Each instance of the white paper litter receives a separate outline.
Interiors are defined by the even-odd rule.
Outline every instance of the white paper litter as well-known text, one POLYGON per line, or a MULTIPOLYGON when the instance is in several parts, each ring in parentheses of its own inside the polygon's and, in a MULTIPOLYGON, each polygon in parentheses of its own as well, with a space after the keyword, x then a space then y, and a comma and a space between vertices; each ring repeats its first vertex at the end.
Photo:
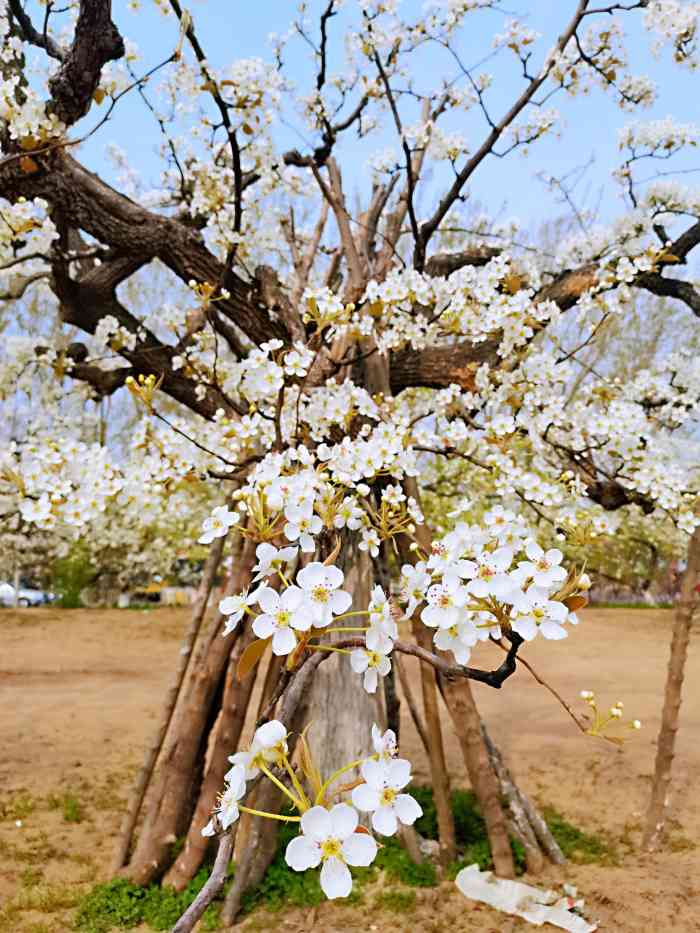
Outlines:
POLYGON ((574 902, 570 896, 561 897, 553 890, 542 890, 520 882, 497 878, 490 871, 481 872, 478 865, 474 864, 461 870, 455 879, 458 889, 468 898, 485 903, 505 913, 518 916, 537 926, 547 923, 573 933, 591 933, 598 929, 597 924, 590 923, 570 910, 572 906, 581 908, 583 901, 574 902))

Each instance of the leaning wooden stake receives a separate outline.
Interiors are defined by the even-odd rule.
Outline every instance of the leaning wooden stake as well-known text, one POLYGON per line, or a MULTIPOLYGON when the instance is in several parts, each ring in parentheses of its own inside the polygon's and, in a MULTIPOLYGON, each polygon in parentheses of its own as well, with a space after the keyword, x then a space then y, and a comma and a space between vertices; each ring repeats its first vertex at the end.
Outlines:
MULTIPOLYGON (((445 867, 456 858, 456 838, 454 820, 452 810, 449 777, 446 761, 438 701, 438 696, 435 671, 430 665, 421 662, 420 667, 422 694, 425 715, 426 731, 429 737, 429 744, 428 748, 434 799, 438 824, 440 862, 445 867)), ((420 622, 414 620, 412 630, 418 644, 429 651, 432 647, 430 633, 420 622)))
POLYGON ((661 724, 657 742, 657 749, 651 797, 647 813, 642 846, 645 850, 652 851, 658 848, 662 838, 671 779, 676 735, 678 729, 684 674, 693 615, 698 606, 698 593, 696 588, 700 579, 700 526, 694 531, 689 544, 686 569, 681 582, 680 592, 675 611, 674 625, 664 698, 661 724))
MULTIPOLYGON (((224 678, 226 667, 236 636, 221 638, 223 616, 217 614, 208 630, 199 638, 192 662, 192 671, 181 691, 160 759, 160 764, 148 792, 148 803, 142 829, 132 857, 123 874, 137 884, 147 884, 168 867, 171 843, 188 828, 199 788, 193 785, 193 775, 207 740, 207 734, 215 718, 217 697, 224 678)), ((227 587, 227 592, 237 593, 248 585, 255 557, 253 541, 245 540, 227 587)))
MULTIPOLYGON (((236 866, 236 875, 227 895, 222 914, 222 920, 225 925, 233 924, 240 910, 244 893, 262 879, 276 849, 278 828, 275 821, 259 818, 249 825, 249 833, 243 841, 243 850, 236 866)), ((294 675, 278 705, 276 717, 285 724, 290 731, 289 742, 291 756, 293 752, 295 741, 303 727, 308 716, 312 682, 324 657, 320 652, 306 660, 294 675)), ((271 782, 264 782, 260 788, 254 806, 268 812, 274 812, 281 805, 282 795, 271 782)))
POLYGON ((513 830, 522 843, 525 850, 528 871, 538 873, 544 865, 543 851, 554 864, 566 864, 566 859, 543 818, 527 796, 515 783, 504 761, 501 753, 490 737, 482 720, 481 727, 482 736, 493 769, 500 783, 502 796, 508 801, 513 830))
POLYGON ((440 683, 442 695, 453 723, 473 789, 479 802, 485 822, 496 875, 506 878, 514 878, 515 870, 506 820, 501 801, 499 784, 490 762, 481 734, 481 722, 468 681, 451 682, 441 677, 440 683))
POLYGON ((256 678, 253 672, 241 682, 237 676, 238 663, 245 650, 255 637, 249 625, 240 634, 236 641, 228 666, 221 707, 213 733, 213 745, 209 752, 209 764, 201 786, 199 797, 182 850, 173 865, 163 878, 163 883, 181 891, 195 875, 202 863, 208 849, 209 839, 201 836, 201 829, 207 822, 224 784, 224 776, 230 767, 229 757, 238 747, 256 678))
POLYGON ((225 537, 214 540, 204 567, 203 574, 192 608, 190 625, 184 637, 180 650, 178 667, 168 690, 160 721, 146 752, 143 763, 136 777, 125 812, 110 869, 112 873, 119 871, 126 861, 141 808, 154 768, 165 739, 189 665, 192 653, 207 607, 223 552, 225 537))

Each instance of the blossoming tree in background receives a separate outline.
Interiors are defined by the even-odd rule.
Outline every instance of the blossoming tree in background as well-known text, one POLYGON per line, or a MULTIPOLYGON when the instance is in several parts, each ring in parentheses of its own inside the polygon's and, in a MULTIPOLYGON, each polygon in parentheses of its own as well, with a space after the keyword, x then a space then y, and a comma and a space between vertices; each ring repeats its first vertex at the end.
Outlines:
MULTIPOLYGON (((105 502, 188 511, 186 485, 213 504, 199 535, 212 548, 194 613, 201 620, 218 560, 227 552, 232 565, 219 613, 186 650, 186 663, 133 794, 115 865, 142 883, 158 875, 181 888, 199 867, 212 832, 221 837, 213 880, 179 929, 188 929, 223 880, 238 826, 238 869, 225 914, 234 917, 244 885, 257 881, 275 842, 266 829, 278 816, 299 821, 301 834, 286 852, 291 869, 318 866, 329 897, 348 893, 348 865, 366 865, 376 851, 368 826, 380 834, 415 819, 405 762, 367 744, 373 725, 396 722, 394 679, 404 654, 420 658, 423 711, 411 700, 430 762, 444 863, 455 856, 438 698, 444 698, 485 816, 497 871, 513 873, 493 756, 489 758, 468 681, 502 687, 530 639, 564 639, 590 582, 583 570, 590 537, 615 533, 609 516, 621 509, 688 535, 697 524, 695 441, 700 372, 682 345, 622 381, 586 361, 587 348, 602 345, 606 327, 649 294, 698 317, 700 296, 686 270, 700 235, 698 191, 648 167, 697 145, 698 128, 674 119, 635 121, 619 128, 620 164, 612 166, 626 203, 614 223, 589 226, 542 251, 528 231, 475 216, 466 203, 484 165, 509 157, 563 127, 554 105, 583 94, 609 94, 624 112, 641 111, 655 100, 654 82, 632 72, 625 49, 625 24, 648 35, 651 54, 671 55, 681 69, 696 67, 698 4, 659 0, 598 5, 587 0, 562 4, 562 32, 545 38, 515 19, 493 37, 494 74, 463 61, 460 39, 493 12, 490 0, 447 0, 416 11, 392 2, 302 4, 291 30, 275 39, 269 60, 210 61, 193 17, 175 0, 157 0, 166 17, 161 64, 143 70, 106 0, 80 0, 63 9, 1 0, 0 284, 11 309, 33 298, 57 324, 43 340, 17 337, 0 379, 9 398, 17 380, 52 374, 57 403, 45 425, 3 454, 3 493, 36 529, 92 525, 105 502), (123 190, 109 186, 80 162, 80 142, 99 133, 127 94, 141 96, 162 139, 163 170, 157 190, 143 191, 122 154, 123 190), (76 447, 75 424, 58 416, 66 398, 131 398, 140 406, 140 420, 118 472, 101 447, 76 447), (442 459, 466 464, 485 497, 457 502, 452 526, 432 534, 423 517, 424 486, 442 459), (250 757, 234 763, 260 659, 269 652, 250 757), (504 109, 493 104, 498 63, 514 56, 520 70, 518 91, 504 109), (128 293, 149 274, 167 277, 171 298, 145 306, 128 293), (375 146, 357 198, 349 196, 355 146, 371 147, 375 146), (286 52, 298 41, 312 50, 306 75, 286 75, 286 52), (292 121, 310 142, 285 148, 283 127, 292 121), (492 651, 486 668, 469 665, 477 643, 492 651), (170 866, 171 842, 182 833, 186 847, 170 866), (129 850, 138 811, 145 815, 137 846, 129 850), (461 127, 480 120, 480 139, 461 127)), ((529 826, 519 830, 530 859, 557 852, 529 826)))

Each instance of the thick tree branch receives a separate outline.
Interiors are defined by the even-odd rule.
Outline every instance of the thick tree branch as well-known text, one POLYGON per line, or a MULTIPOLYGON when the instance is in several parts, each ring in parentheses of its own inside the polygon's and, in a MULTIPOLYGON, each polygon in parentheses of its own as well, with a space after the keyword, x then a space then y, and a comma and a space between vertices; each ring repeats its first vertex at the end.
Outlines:
POLYGON ((425 267, 425 274, 434 277, 447 277, 454 272, 466 266, 483 266, 502 252, 501 248, 485 245, 475 245, 456 253, 436 253, 427 260, 425 267))
POLYGON ((657 273, 645 273, 637 278, 634 284, 658 296, 678 299, 687 305, 696 316, 700 317, 700 294, 691 283, 683 280, 667 278, 657 273))
MULTIPOLYGON (((38 171, 28 175, 22 171, 17 159, 0 160, 0 195, 12 201, 21 196, 28 198, 43 197, 50 205, 59 207, 67 225, 84 231, 123 255, 137 257, 143 264, 157 257, 184 282, 192 280, 214 284, 222 280, 225 267, 207 248, 199 233, 177 220, 151 212, 115 190, 82 166, 65 151, 56 150, 37 160, 41 163, 38 171)), ((287 338, 283 323, 272 318, 262 302, 257 282, 247 283, 232 273, 228 278, 230 297, 217 302, 218 309, 237 325, 249 339, 258 344, 272 337, 287 338)))
POLYGON ((87 113, 99 83, 102 67, 109 61, 121 58, 125 52, 124 41, 111 19, 111 0, 81 0, 73 42, 69 50, 62 58, 62 64, 58 71, 48 82, 52 97, 51 107, 61 121, 69 127, 87 113))

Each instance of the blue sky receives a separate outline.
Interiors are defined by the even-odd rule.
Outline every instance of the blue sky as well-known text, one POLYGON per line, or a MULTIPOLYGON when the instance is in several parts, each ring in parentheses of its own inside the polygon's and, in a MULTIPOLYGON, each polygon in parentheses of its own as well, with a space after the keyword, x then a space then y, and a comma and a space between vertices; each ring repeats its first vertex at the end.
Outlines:
MULTIPOLYGON (((658 61, 653 58, 639 11, 622 17, 628 37, 632 73, 649 74, 659 85, 658 101, 652 109, 626 115, 602 92, 572 99, 560 93, 550 102, 564 114, 565 124, 562 137, 543 140, 532 147, 529 159, 516 152, 504 160, 487 159, 472 182, 471 197, 502 219, 516 217, 527 227, 562 213, 553 196, 536 177, 538 170, 560 176, 593 159, 575 195, 583 202, 600 205, 600 220, 608 220, 624 210, 618 186, 610 181, 610 171, 620 163, 616 130, 630 119, 652 119, 672 115, 680 121, 691 121, 697 110, 697 76, 672 64, 667 50, 658 61)), ((295 14, 296 4, 281 0, 259 0, 255 3, 232 0, 189 0, 201 42, 214 67, 222 67, 240 57, 272 58, 268 37, 270 32, 284 33, 295 14)), ((105 153, 106 144, 113 141, 128 153, 132 165, 142 174, 146 186, 157 183, 161 163, 157 154, 160 140, 158 127, 135 91, 121 100, 111 121, 81 149, 80 159, 113 183, 117 173, 105 153)), ((525 14, 526 22, 544 36, 536 46, 534 71, 575 9, 575 0, 506 0, 501 10, 483 11, 468 17, 469 26, 459 37, 456 45, 463 62, 472 65, 490 53, 492 35, 501 30, 508 15, 525 14)), ((149 0, 142 0, 142 9, 135 13, 128 9, 126 0, 116 0, 113 15, 124 34, 136 42, 144 58, 135 69, 141 73, 168 55, 177 41, 177 25, 173 17, 164 18, 149 0)), ((496 77, 488 98, 492 114, 498 119, 524 87, 516 58, 507 53, 483 66, 496 77)), ((339 151, 347 191, 363 189, 368 182, 364 165, 369 152, 379 148, 376 139, 370 148, 349 137, 339 151)), ((286 52, 287 73, 302 91, 311 88, 314 72, 308 48, 299 40, 286 52)), ((429 53, 416 62, 416 80, 419 84, 425 72, 454 73, 437 54, 429 53)), ((473 150, 487 130, 476 110, 458 128, 465 132, 473 150)), ((354 1, 349 0, 346 11, 330 22, 331 48, 339 49, 345 18, 354 12, 354 1)), ((303 147, 300 138, 290 127, 279 127, 281 145, 303 147)), ((423 0, 404 0, 401 9, 411 16, 420 13, 423 0)), ((79 129, 87 128, 101 113, 94 107, 79 129)), ((427 190, 420 206, 427 213, 431 206, 431 190, 427 190)), ((695 164, 684 156, 673 165, 689 168, 695 164)), ((330 56, 332 70, 343 58, 336 52, 330 56)), ((309 10, 321 9, 320 0, 309 0, 309 10)), ((394 143, 389 126, 382 144, 394 143)), ((292 114, 289 122, 302 123, 292 114)), ((653 164, 644 177, 654 173, 653 164)), ((697 175, 684 178, 691 183, 697 175)))

